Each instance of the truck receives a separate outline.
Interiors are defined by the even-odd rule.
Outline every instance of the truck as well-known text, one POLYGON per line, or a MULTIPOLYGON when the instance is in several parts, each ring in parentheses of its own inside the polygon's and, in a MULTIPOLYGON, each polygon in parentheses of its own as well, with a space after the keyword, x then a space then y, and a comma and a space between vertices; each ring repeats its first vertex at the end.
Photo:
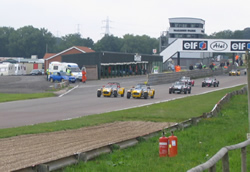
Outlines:
POLYGON ((82 73, 78 65, 79 64, 74 63, 60 62, 56 61, 49 63, 49 71, 50 73, 57 72, 67 72, 67 69, 70 69, 71 73, 71 75, 75 77, 76 79, 81 81, 82 79, 82 73))

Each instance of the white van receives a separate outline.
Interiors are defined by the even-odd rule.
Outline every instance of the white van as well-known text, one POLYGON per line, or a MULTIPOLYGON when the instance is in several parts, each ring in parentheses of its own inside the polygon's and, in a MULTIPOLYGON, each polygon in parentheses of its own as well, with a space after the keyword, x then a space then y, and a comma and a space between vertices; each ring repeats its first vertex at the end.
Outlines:
POLYGON ((23 64, 15 64, 15 75, 26 75, 26 66, 23 64))
POLYGON ((15 73, 15 65, 11 63, 7 62, 2 62, 4 63, 0 63, 0 76, 7 75, 14 75, 15 73))
POLYGON ((67 72, 65 71, 69 68, 71 71, 72 77, 73 75, 76 79, 81 80, 82 80, 82 73, 80 69, 76 63, 72 63, 60 62, 54 61, 49 64, 49 72, 67 72))

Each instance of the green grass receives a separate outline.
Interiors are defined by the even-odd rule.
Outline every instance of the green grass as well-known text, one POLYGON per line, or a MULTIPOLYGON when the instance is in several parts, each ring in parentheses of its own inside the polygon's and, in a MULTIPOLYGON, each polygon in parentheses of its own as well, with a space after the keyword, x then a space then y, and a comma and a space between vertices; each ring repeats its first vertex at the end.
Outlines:
MULTIPOLYGON (((189 127, 183 131, 176 131, 175 134, 178 138, 178 156, 170 158, 159 158, 158 151, 158 141, 160 134, 158 136, 142 142, 134 147, 123 150, 115 150, 112 154, 108 154, 98 157, 95 161, 91 161, 74 166, 68 167, 62 171, 109 171, 150 171, 186 171, 191 168, 204 162, 211 157, 224 146, 231 145, 244 141, 248 130, 247 109, 247 95, 240 95, 232 98, 231 102, 225 105, 218 117, 203 120, 196 126, 189 127)), ((89 116, 79 118, 65 121, 59 121, 15 128, 0 129, 0 138, 8 137, 25 134, 57 131, 60 130, 73 129, 117 121, 128 121, 132 120, 166 122, 180 122, 193 117, 202 115, 202 113, 211 111, 214 106, 226 93, 241 89, 244 86, 240 86, 209 93, 203 95, 191 96, 185 98, 167 102, 143 107, 89 116)), ((230 162, 230 171, 240 171, 240 150, 229 152, 230 162)), ((248 169, 250 169, 250 162, 248 158, 248 169)), ((217 169, 221 169, 221 163, 219 163, 217 169)))
POLYGON ((4 93, 0 93, 0 102, 16 101, 19 100, 35 99, 40 98, 51 97, 55 96, 54 93, 39 93, 23 94, 14 94, 4 93))
POLYGON ((86 116, 70 120, 62 121, 58 121, 47 123, 43 123, 30 126, 26 126, 14 128, 0 129, 0 138, 15 136, 25 134, 32 134, 39 133, 56 131, 70 129, 75 129, 83 127, 97 125, 117 121, 143 121, 166 122, 180 122, 188 119, 192 117, 200 116, 205 112, 209 112, 214 106, 226 93, 241 89, 244 86, 239 86, 237 87, 231 88, 209 93, 203 95, 191 96, 181 99, 171 101, 163 103, 155 104, 148 106, 118 111, 101 114, 86 116))
MULTIPOLYGON (((148 172, 155 171, 159 172, 174 171, 179 172, 186 171, 200 164, 205 162, 220 150, 223 146, 233 145, 245 141, 248 130, 248 124, 247 95, 239 95, 233 97, 231 101, 225 105, 217 117, 202 120, 197 126, 193 126, 183 130, 184 131, 176 131, 175 134, 178 138, 178 156, 170 158, 169 157, 159 158, 159 140, 160 134, 156 137, 150 139, 150 140, 142 142, 133 147, 128 148, 124 150, 116 150, 110 154, 105 154, 92 161, 85 163, 83 162, 77 165, 70 166, 61 171, 70 172, 83 171, 90 172, 100 171, 105 172, 142 172, 140 171, 148 172)), ((241 163, 240 150, 229 151, 230 171, 241 171, 241 163)), ((218 171, 222 171, 221 161, 219 161, 216 168, 218 171)), ((250 169, 250 160, 248 157, 247 164, 247 169, 250 169)), ((170 132, 166 135, 169 136, 170 132)))

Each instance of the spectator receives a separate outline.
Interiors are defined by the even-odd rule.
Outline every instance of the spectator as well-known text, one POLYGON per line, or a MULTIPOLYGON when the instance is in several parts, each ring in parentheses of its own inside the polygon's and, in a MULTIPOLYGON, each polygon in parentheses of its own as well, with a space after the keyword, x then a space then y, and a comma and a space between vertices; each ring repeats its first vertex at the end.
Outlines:
POLYGON ((194 69, 192 64, 190 64, 189 69, 189 70, 193 70, 194 69))
POLYGON ((198 67, 200 69, 202 69, 202 64, 200 63, 198 67))

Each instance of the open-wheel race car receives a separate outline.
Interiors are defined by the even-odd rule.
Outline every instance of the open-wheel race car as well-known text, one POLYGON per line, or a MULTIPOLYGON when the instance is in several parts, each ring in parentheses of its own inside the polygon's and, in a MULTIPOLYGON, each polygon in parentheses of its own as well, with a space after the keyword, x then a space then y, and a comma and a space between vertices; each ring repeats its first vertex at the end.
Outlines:
POLYGON ((204 78, 204 80, 202 82, 202 87, 207 87, 205 86, 212 87, 210 86, 217 87, 219 86, 219 81, 217 81, 215 77, 206 77, 208 78, 204 78))
POLYGON ((193 79, 192 81, 190 77, 182 76, 180 80, 178 80, 186 83, 189 85, 194 86, 195 81, 193 79))
POLYGON ((137 84, 136 86, 131 88, 131 89, 127 91, 127 98, 130 99, 130 97, 137 98, 142 98, 147 99, 148 97, 153 98, 154 98, 155 94, 155 90, 150 88, 151 87, 147 84, 141 83, 142 84, 137 84))
POLYGON ((119 86, 121 85, 117 82, 110 82, 101 88, 97 90, 97 97, 100 97, 102 95, 105 97, 112 97, 110 96, 117 97, 119 95, 121 95, 121 97, 124 97, 125 92, 125 88, 119 86))
POLYGON ((232 69, 233 70, 229 71, 229 76, 240 76, 241 72, 240 74, 240 70, 232 69))
POLYGON ((176 82, 171 86, 170 86, 169 90, 169 94, 175 93, 179 93, 179 94, 183 92, 184 94, 188 94, 186 93, 190 94, 191 92, 191 85, 190 85, 187 83, 182 81, 178 81, 176 82))

